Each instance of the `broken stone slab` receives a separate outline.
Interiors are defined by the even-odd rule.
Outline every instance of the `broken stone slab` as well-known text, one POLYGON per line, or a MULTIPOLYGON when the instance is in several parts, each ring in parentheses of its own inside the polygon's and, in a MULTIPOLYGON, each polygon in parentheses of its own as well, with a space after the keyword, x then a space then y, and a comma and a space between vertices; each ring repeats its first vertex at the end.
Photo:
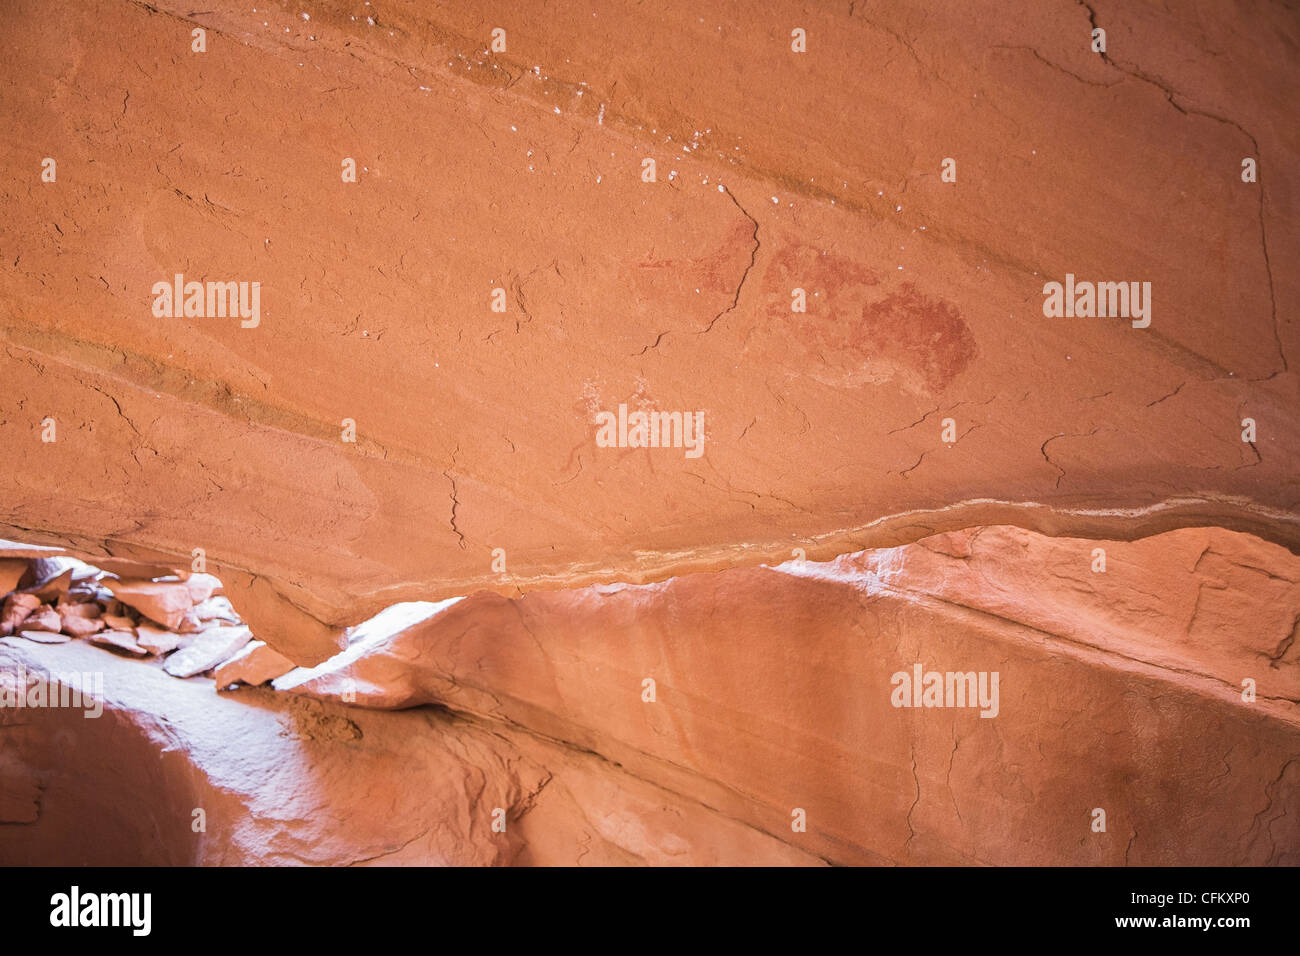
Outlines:
POLYGON ((216 619, 225 620, 237 625, 244 623, 225 596, 214 596, 195 605, 193 611, 199 620, 205 622, 216 619))
POLYGON ((221 587, 220 579, 205 573, 193 573, 183 580, 179 579, 148 580, 132 578, 104 581, 118 600, 134 609, 144 616, 172 630, 185 630, 184 623, 192 618, 192 628, 197 631, 198 618, 188 614, 194 606, 210 599, 221 587))
POLYGON ((89 636, 89 642, 96 645, 112 649, 122 650, 137 656, 148 656, 150 652, 136 641, 134 634, 128 631, 118 630, 105 630, 89 636))
POLYGON ((260 641, 252 641, 216 669, 215 682, 218 690, 223 690, 237 683, 258 686, 286 674, 296 666, 291 660, 260 641))
POLYGON ((160 656, 165 655, 177 649, 185 639, 181 634, 158 627, 154 625, 142 622, 136 626, 137 642, 152 653, 160 656))
POLYGON ((107 627, 118 630, 134 632, 137 623, 130 618, 122 615, 106 613, 102 615, 102 619, 107 627))
POLYGON ((41 630, 23 630, 19 632, 19 636, 26 639, 37 643, 48 644, 60 644, 67 643, 72 639, 68 635, 56 632, 41 630))
POLYGON ((170 629, 176 629, 195 602, 188 582, 178 581, 153 581, 126 579, 117 580, 108 579, 104 582, 118 601, 136 610, 142 615, 170 629))
POLYGON ((223 594, 222 582, 215 576, 210 574, 196 572, 189 575, 184 582, 188 587, 193 605, 198 605, 217 595, 223 594))
POLYGON ((62 622, 58 614, 52 606, 43 605, 32 612, 22 623, 22 630, 27 631, 47 631, 57 633, 62 630, 62 622))
POLYGON ((76 617, 89 619, 102 617, 103 609, 96 601, 69 601, 66 594, 59 602, 56 608, 57 612, 61 618, 76 617))
POLYGON ((178 678, 188 678, 208 670, 226 661, 252 639, 251 631, 246 626, 230 627, 223 626, 206 630, 192 637, 187 644, 169 657, 163 666, 166 672, 178 678))
POLYGON ((41 606, 40 599, 31 594, 21 592, 8 595, 0 612, 0 636, 7 636, 13 634, 19 625, 37 608, 41 606))
POLYGON ((105 628, 105 622, 99 618, 83 617, 75 615, 61 616, 62 630, 64 634, 80 638, 87 638, 105 628))

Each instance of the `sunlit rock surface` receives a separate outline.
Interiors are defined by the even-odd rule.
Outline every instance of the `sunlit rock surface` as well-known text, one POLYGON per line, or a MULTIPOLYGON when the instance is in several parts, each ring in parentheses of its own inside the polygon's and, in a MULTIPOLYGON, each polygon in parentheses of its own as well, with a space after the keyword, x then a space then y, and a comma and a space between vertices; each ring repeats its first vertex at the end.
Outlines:
POLYGON ((685 576, 660 585, 589 588, 510 599, 484 592, 311 670, 293 671, 273 683, 282 690, 382 709, 432 703, 540 732, 716 806, 756 828, 788 836, 793 808, 805 809, 809 828, 795 843, 835 862, 1207 865, 1300 861, 1300 645, 1300 559, 1277 546, 1222 529, 1184 529, 1134 543, 1048 538, 1014 528, 992 527, 840 559, 685 576), (916 672, 997 675, 986 699, 898 700, 896 674, 916 672), (1089 831, 1096 808, 1106 811, 1106 832, 1089 831))
POLYGON ((217 696, 209 680, 178 681, 158 670, 76 642, 53 648, 0 639, 0 683, 23 675, 99 674, 103 713, 87 718, 85 708, 0 709, 0 862, 12 865, 234 864, 313 865, 495 865, 506 864, 805 865, 821 863, 816 856, 617 768, 597 755, 581 753, 526 733, 429 709, 398 714, 345 708, 259 689, 217 696))

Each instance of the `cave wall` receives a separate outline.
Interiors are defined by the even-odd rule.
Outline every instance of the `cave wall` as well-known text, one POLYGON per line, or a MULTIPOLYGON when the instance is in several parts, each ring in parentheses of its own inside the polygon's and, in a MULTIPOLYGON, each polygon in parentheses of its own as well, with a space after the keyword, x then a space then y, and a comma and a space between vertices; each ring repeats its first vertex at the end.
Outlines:
POLYGON ((6 862, 591 864, 1296 864, 1300 495, 1297 431, 1297 181, 1300 18, 1285 4, 995 3, 546 3, 251 4, 12 0, 0 38, 0 209, 0 579, 15 587, 28 559, 68 553, 133 578, 212 573, 252 633, 301 669, 233 693, 89 646, 0 637, 0 675, 69 664, 106 675, 106 712, 93 723, 59 709, 0 713, 0 858, 6 862), (1000 675, 996 719, 973 708, 895 706, 894 678, 914 667, 1000 675), (1146 317, 1048 315, 1049 282, 1149 282, 1146 317), (609 448, 601 427, 622 409, 700 416, 701 446, 609 448), (170 314, 156 297, 175 279, 258 284, 249 315, 170 314), (392 635, 348 630, 399 601, 463 599, 392 635))
POLYGON ((219 1, 196 13, 176 4, 98 2, 10 5, 0 101, 12 131, 0 153, 3 188, 0 443, 16 450, 0 473, 0 535, 20 540, 185 565, 198 547, 262 637, 305 664, 341 648, 341 631, 396 601, 634 581, 786 558, 795 546, 818 558, 991 523, 1090 537, 1133 538, 1180 526, 1216 524, 1296 547, 1296 270, 1296 16, 1277 4, 1236 17, 1220 5, 963 4, 937 15, 922 4, 786 6, 738 3, 581 6, 388 3, 372 16, 341 2, 271 10, 219 1), (705 451, 598 447, 595 416, 619 407, 703 412, 705 451), (1152 321, 1044 317, 1042 287, 1069 274, 1091 281, 1150 281, 1152 321), (153 286, 180 273, 193 280, 261 282, 258 320, 155 317, 153 286), (1109 29, 1105 56, 1088 48, 1093 21, 1109 29), (507 52, 488 50, 493 26, 508 30, 507 52), (791 27, 808 31, 807 53, 791 52, 791 27), (1258 160, 1258 182, 1242 182, 1243 157, 1258 160), (41 181, 42 158, 57 160, 57 181, 41 181), (793 288, 806 290, 807 313, 791 312, 793 288), (192 52, 192 29, 207 30, 206 52, 192 52), (657 182, 642 182, 643 159, 657 160, 657 182), (1244 417, 1257 421, 1257 441, 1241 441, 1244 417), (942 181, 943 159, 956 159, 957 182, 942 181), (343 159, 356 160, 358 182, 343 182, 343 159), (46 418, 57 422, 58 441, 41 442, 46 418))

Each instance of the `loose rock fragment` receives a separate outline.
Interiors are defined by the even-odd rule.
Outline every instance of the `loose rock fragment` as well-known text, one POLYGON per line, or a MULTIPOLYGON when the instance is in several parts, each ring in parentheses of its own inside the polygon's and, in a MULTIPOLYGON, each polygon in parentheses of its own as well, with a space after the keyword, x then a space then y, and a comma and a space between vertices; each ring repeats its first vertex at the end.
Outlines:
POLYGON ((102 617, 103 608, 97 603, 92 601, 86 602, 71 602, 61 599, 56 609, 61 618, 75 617, 89 619, 102 617))
POLYGON ((222 594, 222 585, 220 579, 211 574, 201 573, 193 573, 184 581, 189 591, 192 604, 197 605, 207 601, 215 595, 222 594))
POLYGON ((135 621, 128 617, 109 613, 105 613, 102 618, 107 627, 128 632, 134 632, 136 625, 135 621))
POLYGON ((147 656, 149 651, 138 644, 132 632, 119 630, 104 630, 89 637, 90 643, 105 647, 123 650, 138 656, 147 656))
POLYGON ((62 621, 54 608, 47 605, 43 605, 31 613, 22 623, 22 630, 27 631, 47 631, 56 633, 62 630, 62 621))
POLYGON ((211 628, 191 638, 187 644, 168 658, 163 668, 174 677, 187 678, 208 670, 227 660, 253 638, 247 626, 211 628))
POLYGON ((150 624, 143 622, 136 626, 137 643, 156 655, 165 655, 175 650, 180 646, 184 639, 182 635, 175 632, 166 630, 150 624))
POLYGON ((235 624, 243 624, 242 620, 234 610, 228 599, 223 596, 214 596, 196 605, 193 610, 199 620, 205 622, 215 619, 225 620, 235 624))
POLYGON ((106 625, 102 619, 70 615, 61 617, 62 629, 63 633, 77 638, 87 638, 103 629, 106 625))
POLYGON ((24 630, 19 632, 19 636, 37 643, 48 644, 60 644, 67 643, 72 639, 64 634, 42 630, 24 630))
MULTIPOLYGON (((170 629, 176 629, 186 614, 194 605, 190 582, 170 581, 109 580, 105 583, 120 602, 135 609, 144 616, 170 629)), ((197 591, 202 594, 205 588, 200 584, 197 591)))
POLYGON ((236 682, 256 686, 281 676, 297 665, 261 641, 252 641, 217 669, 215 677, 216 686, 219 690, 227 688, 236 682))
POLYGON ((17 628, 42 602, 34 595, 26 593, 13 593, 5 601, 3 607, 0 611, 0 636, 7 636, 13 634, 17 628))

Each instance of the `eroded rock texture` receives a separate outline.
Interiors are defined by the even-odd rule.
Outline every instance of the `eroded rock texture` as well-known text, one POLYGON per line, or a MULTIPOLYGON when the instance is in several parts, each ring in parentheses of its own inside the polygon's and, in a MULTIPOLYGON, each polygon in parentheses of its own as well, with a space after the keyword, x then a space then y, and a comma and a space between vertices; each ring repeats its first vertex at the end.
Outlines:
POLYGON ((340 647, 339 630, 399 600, 628 580, 784 558, 796 544, 818 558, 980 524, 1013 523, 1047 532, 1130 538, 1179 525, 1215 523, 1295 546, 1296 270, 1296 16, 1277 4, 1236 16, 1216 5, 1030 4, 1014 9, 723 4, 703 15, 690 4, 568 6, 390 3, 373 17, 342 2, 269 10, 222 2, 191 8, 106 1, 81 4, 15 3, 1 45, 8 80, 0 92, 13 134, 4 153, 2 443, 23 451, 5 464, 0 533, 12 538, 178 562, 200 546, 261 638, 308 664, 340 647), (597 448, 593 415, 623 404, 705 412, 706 452, 597 448), (1044 319, 1041 288, 1070 272, 1081 279, 1152 282, 1151 327, 1119 319, 1044 319), (259 325, 218 318, 155 318, 151 288, 179 273, 203 281, 261 281, 259 325), (1109 29, 1106 56, 1090 52, 1091 20, 1109 29), (487 52, 493 26, 508 30, 508 53, 487 52), (791 52, 791 27, 808 30, 808 53, 791 52), (1258 160, 1259 182, 1242 182, 1242 158, 1258 160), (793 287, 807 291, 808 312, 790 312, 793 287), (192 28, 207 28, 207 52, 192 53, 192 28), (58 160, 56 183, 39 180, 45 156, 58 160), (58 442, 39 441, 44 418, 58 422, 58 442), (940 181, 943 158, 957 160, 957 183, 940 181), (1241 441, 1243 417, 1258 421, 1258 441, 1241 441), (657 183, 642 182, 642 159, 657 160, 657 183), (492 548, 505 549, 508 573, 491 570, 492 548), (357 161, 358 183, 342 182, 343 159, 357 161), (953 418, 957 442, 941 442, 942 419, 953 418), (356 443, 341 442, 344 418, 356 421, 356 443), (505 289, 506 312, 492 312, 492 289, 505 289))
POLYGON ((512 599, 484 593, 314 670, 291 672, 275 686, 329 700, 354 693, 358 704, 379 708, 435 703, 525 727, 596 752, 771 833, 787 832, 793 807, 806 809, 810 826, 797 842, 834 862, 1149 864, 1296 863, 1300 852, 1300 662, 1300 561, 1284 549, 1222 529, 1177 531, 1131 544, 1050 538, 997 526, 840 559, 686 576, 662 585, 606 587, 512 599), (920 663, 925 671, 998 673, 998 696, 989 707, 895 707, 891 677, 920 663), (1107 833, 1089 834, 1089 813, 1107 811, 1107 833), (1092 572, 1094 546, 1107 551, 1107 571, 1092 572), (653 704, 641 692, 646 678, 656 681, 653 704), (1246 678, 1257 688, 1251 702, 1242 697, 1246 678))
POLYGON ((104 699, 103 715, 90 719, 78 708, 0 709, 0 824, 0 845, 0 859, 7 864, 171 865, 628 864, 730 864, 807 865, 817 858, 625 772, 594 755, 577 753, 517 732, 427 709, 400 714, 377 714, 251 689, 235 699, 214 696, 209 682, 176 681, 154 668, 107 656, 80 642, 38 649, 8 639, 0 647, 0 679, 47 674, 101 674, 104 699), (494 810, 506 826, 494 831, 494 810))
POLYGON ((349 650, 316 668, 292 670, 265 688, 215 696, 210 681, 175 681, 159 669, 75 642, 55 647, 6 638, 0 646, 0 677, 12 683, 25 674, 101 674, 105 714, 89 720, 75 709, 3 709, 5 814, 23 827, 0 828, 0 856, 8 860, 187 862, 654 864, 1294 864, 1300 861, 1300 559, 1278 546, 1222 529, 1185 529, 1131 543, 1045 537, 1015 528, 989 527, 839 559, 690 575, 656 585, 591 587, 511 599, 489 592, 437 605, 395 607, 355 632, 349 650), (927 672, 972 674, 971 698, 898 697, 899 675, 927 672), (154 826, 85 814, 96 801, 118 808, 147 799, 154 826), (201 807, 211 824, 202 837, 187 831, 185 815, 201 807))
POLYGON ((1299 863, 1297 370, 1299 17, 1285 5, 1029 2, 1006 5, 687 3, 320 2, 284 5, 14 1, 0 37, 0 107, 9 121, 0 163, 0 538, 0 593, 23 589, 28 560, 69 553, 117 575, 148 621, 94 622, 27 595, 2 611, 14 636, 0 637, 0 676, 26 667, 104 672, 105 716, 90 721, 62 709, 0 710, 0 855, 12 861, 407 863, 1299 863), (1046 315, 1045 284, 1149 282, 1144 318, 1046 315), (896 676, 920 672, 999 675, 997 706, 895 706, 896 676), (700 448, 607 447, 601 421, 624 410, 700 416, 700 448), (158 301, 175 280, 258 285, 247 315, 158 301), (190 571, 216 574, 240 620, 175 641, 206 585, 190 571), (125 812, 90 841, 78 822, 109 793, 122 809, 163 793, 156 815, 125 812), (405 601, 440 602, 394 630, 370 619, 405 601))

